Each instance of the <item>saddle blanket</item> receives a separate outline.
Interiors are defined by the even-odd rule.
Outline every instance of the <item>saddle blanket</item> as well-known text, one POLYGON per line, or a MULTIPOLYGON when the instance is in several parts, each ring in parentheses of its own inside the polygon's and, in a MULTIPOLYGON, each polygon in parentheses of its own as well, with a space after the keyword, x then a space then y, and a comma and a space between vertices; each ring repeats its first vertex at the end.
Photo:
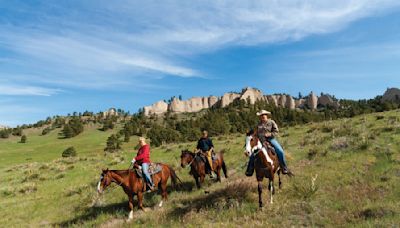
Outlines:
MULTIPOLYGON (((162 171, 162 167, 160 163, 150 163, 149 168, 149 174, 152 175, 156 174, 162 171)), ((143 176, 143 172, 141 168, 137 168, 139 169, 136 169, 136 174, 137 172, 138 176, 142 178, 143 176)))
MULTIPOLYGON (((208 162, 207 159, 208 158, 204 155, 202 154, 198 154, 200 155, 196 157, 197 160, 200 159, 204 162, 208 162)), ((219 159, 219 156, 214 154, 213 153, 211 157, 213 162, 214 161, 215 161, 219 159)))

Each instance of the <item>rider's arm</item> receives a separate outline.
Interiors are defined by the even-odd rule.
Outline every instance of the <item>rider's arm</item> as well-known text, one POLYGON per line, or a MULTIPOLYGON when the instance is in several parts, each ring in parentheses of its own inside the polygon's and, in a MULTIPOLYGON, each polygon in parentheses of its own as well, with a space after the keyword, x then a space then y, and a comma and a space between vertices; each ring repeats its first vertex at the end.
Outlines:
POLYGON ((199 140, 198 141, 196 148, 196 149, 200 149, 200 147, 201 139, 199 140))
POLYGON ((146 155, 147 154, 149 153, 149 149, 150 149, 148 145, 146 145, 142 147, 139 151, 136 157, 135 158, 136 161, 140 161, 144 159, 146 155))
POLYGON ((275 121, 272 120, 272 126, 271 133, 273 137, 277 137, 278 133, 279 133, 279 129, 275 121))
POLYGON ((214 148, 214 146, 212 141, 209 137, 208 142, 208 144, 210 148, 214 148))

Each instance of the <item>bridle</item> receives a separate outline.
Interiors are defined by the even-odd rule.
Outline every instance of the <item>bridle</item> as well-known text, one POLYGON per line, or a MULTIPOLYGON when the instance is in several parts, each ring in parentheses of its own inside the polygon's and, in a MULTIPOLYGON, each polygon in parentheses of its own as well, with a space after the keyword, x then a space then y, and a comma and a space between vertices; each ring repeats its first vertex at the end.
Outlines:
MULTIPOLYGON (((122 181, 118 184, 115 179, 111 177, 111 182, 113 182, 117 184, 113 186, 105 189, 105 190, 109 189, 112 189, 122 186, 123 182, 122 181)), ((99 184, 100 186, 100 184, 104 178, 103 174, 102 173, 101 178, 99 184)), ((103 193, 104 191, 104 190, 102 191, 103 193)))
POLYGON ((192 159, 187 165, 186 167, 190 167, 194 161, 195 159, 198 155, 198 153, 195 153, 194 157, 192 159))

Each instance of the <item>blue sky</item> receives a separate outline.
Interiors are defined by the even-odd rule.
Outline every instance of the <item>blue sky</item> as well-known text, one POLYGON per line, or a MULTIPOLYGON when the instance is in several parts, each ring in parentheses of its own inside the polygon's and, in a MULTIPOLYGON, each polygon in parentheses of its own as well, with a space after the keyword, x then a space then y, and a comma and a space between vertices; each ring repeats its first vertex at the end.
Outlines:
POLYGON ((185 99, 195 96, 220 95, 228 91, 240 91, 243 87, 250 86, 262 89, 266 94, 287 93, 291 95, 326 92, 333 94, 339 98, 371 98, 383 93, 387 87, 400 87, 400 2, 391 0, 279 1, 162 1, 51 1, 22 1, 0 0, 0 124, 14 126, 24 123, 31 123, 49 116, 87 110, 98 112, 111 107, 122 108, 135 113, 140 107, 181 94, 185 99))

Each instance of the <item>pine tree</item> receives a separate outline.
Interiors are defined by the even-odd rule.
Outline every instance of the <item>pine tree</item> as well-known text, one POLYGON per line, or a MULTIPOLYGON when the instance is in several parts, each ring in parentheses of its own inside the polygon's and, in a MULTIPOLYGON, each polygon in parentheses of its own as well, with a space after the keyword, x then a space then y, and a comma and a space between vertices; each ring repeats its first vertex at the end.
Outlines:
POLYGON ((117 135, 112 134, 107 140, 106 148, 103 150, 109 152, 114 152, 119 150, 120 148, 121 150, 121 142, 117 135))

